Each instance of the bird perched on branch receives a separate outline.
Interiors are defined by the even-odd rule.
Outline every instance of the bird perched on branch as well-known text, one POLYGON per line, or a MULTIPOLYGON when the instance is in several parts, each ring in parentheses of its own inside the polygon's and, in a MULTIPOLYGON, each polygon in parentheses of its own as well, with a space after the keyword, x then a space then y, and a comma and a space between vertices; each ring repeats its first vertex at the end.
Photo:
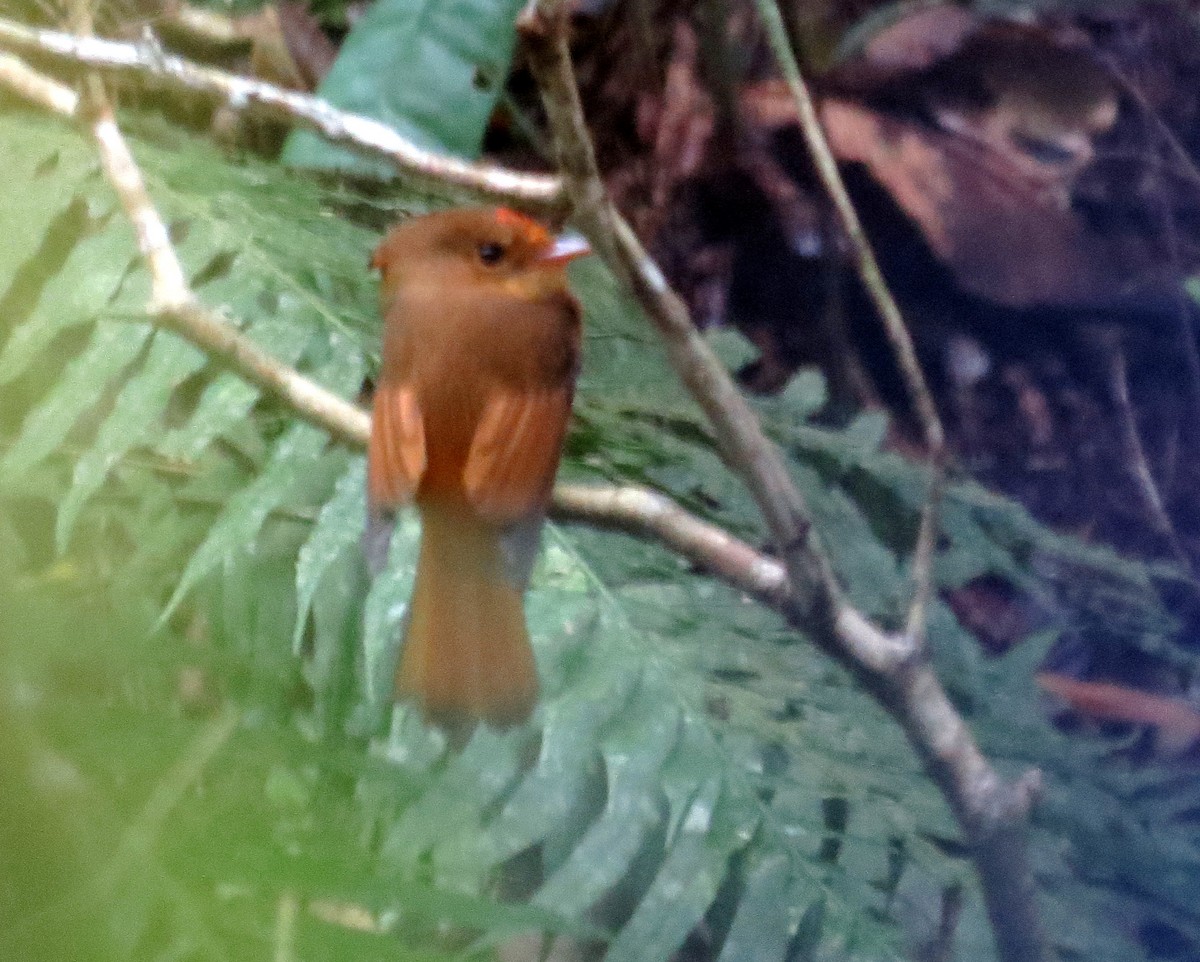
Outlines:
POLYGON ((393 229, 376 251, 371 264, 382 273, 383 361, 376 391, 368 459, 368 553, 377 569, 385 556, 391 517, 399 507, 413 502, 422 516, 422 536, 415 585, 396 682, 396 696, 416 702, 426 718, 454 732, 472 729, 479 720, 501 727, 525 721, 537 700, 537 676, 521 598, 528 583, 570 413, 581 344, 580 307, 568 287, 565 265, 588 252, 587 244, 575 236, 555 237, 538 222, 506 208, 449 210, 410 220, 393 229))

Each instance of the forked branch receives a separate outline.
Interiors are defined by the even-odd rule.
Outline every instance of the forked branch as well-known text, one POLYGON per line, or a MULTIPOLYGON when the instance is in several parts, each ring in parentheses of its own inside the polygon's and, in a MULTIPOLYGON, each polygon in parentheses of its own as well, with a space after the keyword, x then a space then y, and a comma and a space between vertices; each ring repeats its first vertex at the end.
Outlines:
MULTIPOLYGON (((600 178, 578 94, 568 43, 568 6, 563 0, 531 0, 520 21, 534 75, 540 85, 562 175, 578 224, 617 276, 626 282, 661 335, 675 370, 707 415, 728 463, 740 476, 759 507, 781 555, 788 585, 786 615, 851 671, 900 724, 957 817, 976 865, 1003 962, 1043 962, 1045 946, 1026 849, 1028 813, 1038 780, 1033 774, 1012 785, 1004 781, 984 758, 960 715, 954 709, 924 653, 922 623, 935 528, 936 499, 926 508, 917 563, 925 568, 909 631, 896 638, 870 622, 847 603, 812 525, 810 513, 782 458, 728 374, 690 320, 681 299, 672 290, 613 205, 600 178)), ((913 400, 931 407, 920 413, 939 471, 943 444, 940 423, 916 366, 908 374, 923 392, 913 400)), ((901 323, 895 332, 903 366, 906 350, 916 359, 901 323)), ((792 92, 807 96, 795 70, 792 92)), ((935 472, 934 496, 940 496, 940 483, 935 472)))

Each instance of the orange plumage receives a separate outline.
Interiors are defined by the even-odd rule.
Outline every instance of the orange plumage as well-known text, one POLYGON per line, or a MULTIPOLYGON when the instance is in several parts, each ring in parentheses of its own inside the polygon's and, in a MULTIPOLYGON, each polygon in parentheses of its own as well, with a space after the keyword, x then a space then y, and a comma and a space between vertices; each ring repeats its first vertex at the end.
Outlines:
POLYGON ((566 283, 565 263, 588 252, 582 241, 555 238, 537 222, 502 207, 448 211, 413 219, 393 229, 376 251, 371 264, 382 272, 383 363, 376 391, 368 461, 369 548, 380 544, 379 531, 398 507, 414 502, 422 518, 422 538, 406 636, 396 680, 397 696, 417 701, 427 718, 455 730, 482 720, 499 727, 526 720, 537 698, 537 675, 524 617, 522 595, 527 584, 570 413, 581 340, 580 310, 566 283))

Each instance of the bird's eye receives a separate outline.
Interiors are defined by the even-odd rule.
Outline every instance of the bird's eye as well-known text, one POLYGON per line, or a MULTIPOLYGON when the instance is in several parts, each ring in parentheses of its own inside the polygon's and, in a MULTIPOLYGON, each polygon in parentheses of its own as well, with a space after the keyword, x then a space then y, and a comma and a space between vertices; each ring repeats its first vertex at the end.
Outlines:
POLYGON ((495 242, 482 242, 477 249, 478 255, 481 261, 486 265, 493 265, 499 262, 504 255, 505 249, 502 244, 495 242))

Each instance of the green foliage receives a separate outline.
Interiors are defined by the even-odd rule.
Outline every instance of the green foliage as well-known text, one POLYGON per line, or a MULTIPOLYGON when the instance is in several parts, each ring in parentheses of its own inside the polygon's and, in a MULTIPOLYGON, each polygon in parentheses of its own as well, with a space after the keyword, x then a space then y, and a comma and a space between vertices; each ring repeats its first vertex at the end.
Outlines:
MULTIPOLYGON (((380 120, 422 147, 469 158, 477 157, 486 125, 507 77, 515 36, 515 19, 524 4, 518 0, 491 2, 484 0, 376 0, 360 18, 345 39, 335 63, 317 93, 339 108, 380 120)), ((389 176, 393 171, 382 161, 363 159, 346 150, 329 145, 310 132, 293 133, 284 152, 284 162, 307 167, 332 168, 389 176)))
MULTIPOLYGON (((0 127, 0 152, 13 176, 0 209, 0 379, 0 585, 6 618, 0 692, 8 770, 22 774, 3 814, 42 819, 50 839, 39 883, 0 902, 0 955, 34 957, 30 932, 63 933, 62 919, 78 917, 96 958, 259 958, 293 938, 300 957, 419 958, 487 948, 529 928, 607 941, 609 959, 665 959, 689 934, 704 933, 723 959, 896 959, 935 930, 944 892, 964 887, 958 958, 991 959, 990 936, 953 821, 894 725, 845 675, 768 612, 641 541, 581 528, 550 528, 527 605, 545 693, 532 727, 503 735, 482 731, 457 755, 388 699, 399 624, 412 579, 417 529, 411 518, 397 526, 388 572, 368 586, 360 561, 363 462, 141 317, 148 281, 87 145, 65 126, 10 112, 0 127), (36 774, 49 758, 81 773, 75 792, 48 800, 36 774), (327 922, 329 904, 367 914, 382 935, 327 922), (213 694, 187 694, 180 671, 200 666, 213 694), (65 667, 89 680, 83 697, 58 680, 65 667)), ((148 125, 132 143, 201 298, 228 309, 252 338, 348 398, 376 366, 375 292, 365 267, 374 236, 350 222, 334 196, 258 161, 231 162, 197 141, 148 125)), ((987 662, 940 604, 930 622, 937 665, 990 753, 1015 765, 1041 764, 1051 787, 1035 850, 1052 932, 1080 958, 1128 960, 1136 950, 1114 922, 1135 908, 1193 933, 1195 845, 1158 789, 1067 744, 1042 722, 1031 682, 1038 646, 987 662)), ((644 323, 599 265, 583 263, 575 277, 588 309, 586 355, 565 475, 648 483, 752 541, 763 537, 753 506, 721 461, 701 416, 676 383, 644 323)), ((852 598, 878 619, 896 621, 907 597, 907 558, 923 491, 920 471, 878 450, 879 422, 866 420, 839 434, 810 425, 824 388, 809 376, 761 411, 786 452, 852 598)), ((1041 595, 1052 614, 1042 645, 1087 615, 1113 646, 1135 643, 1168 651, 1174 626, 1151 594, 1146 569, 1045 533, 1017 508, 962 483, 949 492, 939 577, 944 586, 996 572, 1041 595)), ((26 845, 10 858, 27 875, 40 857, 26 845)))

